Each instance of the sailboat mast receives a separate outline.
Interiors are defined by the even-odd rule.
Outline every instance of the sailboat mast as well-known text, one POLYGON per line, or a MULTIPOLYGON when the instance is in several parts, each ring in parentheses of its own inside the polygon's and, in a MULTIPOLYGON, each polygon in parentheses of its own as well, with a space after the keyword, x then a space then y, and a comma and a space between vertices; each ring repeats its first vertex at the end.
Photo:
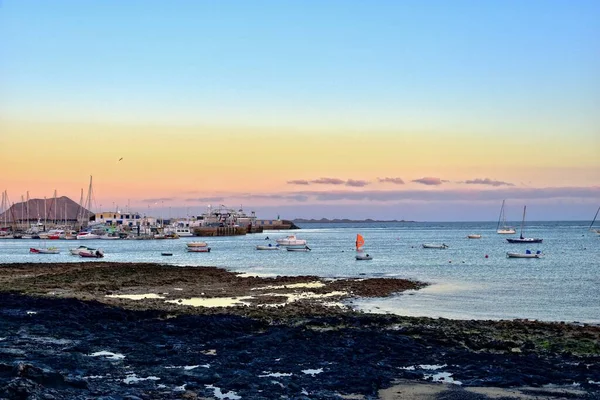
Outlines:
POLYGON ((523 228, 525 219, 526 211, 526 206, 524 206, 523 216, 521 226, 520 233, 520 237, 523 238, 523 228))
POLYGON ((499 229, 501 221, 504 221, 504 210, 505 200, 503 200, 500 212, 497 228, 497 230, 499 229))
POLYGON ((590 225, 588 229, 591 229, 600 211, 600 207, 599 207, 590 225))

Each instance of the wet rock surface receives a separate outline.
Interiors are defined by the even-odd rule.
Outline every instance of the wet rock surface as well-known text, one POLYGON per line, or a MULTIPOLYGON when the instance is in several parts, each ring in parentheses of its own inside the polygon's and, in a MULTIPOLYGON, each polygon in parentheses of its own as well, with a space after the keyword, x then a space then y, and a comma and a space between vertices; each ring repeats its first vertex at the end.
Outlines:
MULTIPOLYGON (((63 269, 32 274, 31 267, 16 268, 26 272, 18 279, 13 265, 11 280, 4 274, 0 295, 0 399, 108 399, 241 398, 245 399, 282 398, 328 399, 350 395, 374 399, 400 379, 410 382, 457 381, 463 383, 435 396, 439 398, 490 398, 485 395, 465 392, 465 387, 529 387, 533 397, 538 389, 545 398, 598 398, 600 377, 600 327, 525 321, 467 321, 360 314, 344 308, 323 306, 313 302, 295 302, 283 307, 261 307, 257 305, 203 310, 199 307, 159 306, 164 300, 125 301, 121 299, 106 299, 104 293, 79 289, 100 281, 84 280, 96 274, 110 274, 101 268, 63 269), (549 384, 576 387, 580 392, 553 396, 542 390, 549 384), (47 295, 50 286, 61 294, 47 295), (87 296, 97 300, 81 300, 87 296)), ((237 281, 224 270, 207 269, 209 277, 189 276, 190 272, 149 275, 146 287, 142 276, 153 270, 151 265, 143 272, 137 271, 134 285, 122 285, 131 275, 117 279, 116 291, 165 287, 164 279, 170 280, 168 285, 205 294, 210 283, 201 288, 191 288, 199 282, 214 280, 215 294, 225 289, 227 295, 248 293, 238 288, 226 288, 213 276, 220 275, 235 287, 237 281)), ((315 281, 315 277, 283 277, 276 281, 252 279, 247 289, 315 281)), ((267 290, 284 293, 297 288, 267 290)), ((329 290, 320 285, 315 291, 329 290)))

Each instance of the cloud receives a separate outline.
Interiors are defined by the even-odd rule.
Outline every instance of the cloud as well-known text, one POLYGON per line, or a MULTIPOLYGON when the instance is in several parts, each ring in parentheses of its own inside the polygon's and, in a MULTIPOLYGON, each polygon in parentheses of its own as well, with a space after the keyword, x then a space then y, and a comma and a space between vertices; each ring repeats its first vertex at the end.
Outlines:
POLYGON ((514 184, 507 182, 492 180, 488 178, 480 179, 482 178, 477 178, 472 180, 468 180, 463 183, 468 184, 488 185, 496 187, 501 186, 515 186, 514 184))
POLYGON ((362 180, 358 180, 348 179, 345 184, 346 186, 357 187, 364 187, 370 184, 370 182, 368 181, 362 180))
POLYGON ((399 185, 402 185, 406 183, 399 177, 394 178, 388 177, 384 177, 386 178, 377 178, 380 183, 391 183, 399 185))
POLYGON ((220 197, 217 196, 213 197, 208 197, 192 198, 188 198, 184 200, 187 202, 192 202, 211 203, 222 202, 226 199, 224 197, 220 197))
POLYGON ((291 181, 287 181, 287 184, 304 185, 309 185, 309 181, 307 180, 289 180, 291 181))
POLYGON ((172 198, 172 197, 170 198, 158 198, 142 199, 141 201, 145 203, 152 203, 167 202, 171 202, 176 200, 176 198, 172 198))
POLYGON ((257 200, 255 199, 272 200, 280 200, 304 202, 309 200, 309 196, 303 193, 298 194, 294 193, 272 194, 245 194, 235 197, 242 199, 257 200))
POLYGON ((341 185, 347 183, 343 180, 338 178, 318 178, 320 179, 312 180, 311 183, 319 184, 332 185, 341 185))
POLYGON ((426 185, 436 185, 434 186, 440 185, 446 181, 442 181, 440 178, 432 177, 425 177, 411 181, 417 183, 418 183, 426 185))

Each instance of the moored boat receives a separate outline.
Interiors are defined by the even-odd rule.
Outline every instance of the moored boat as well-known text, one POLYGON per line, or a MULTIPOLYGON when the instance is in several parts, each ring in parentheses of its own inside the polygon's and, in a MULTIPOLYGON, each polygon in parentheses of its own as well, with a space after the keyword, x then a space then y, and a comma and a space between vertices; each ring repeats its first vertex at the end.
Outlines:
POLYGON ((371 255, 367 254, 358 254, 355 256, 356 260, 371 260, 374 258, 371 255))
POLYGON ((282 238, 277 239, 276 242, 281 246, 305 246, 307 243, 307 241, 303 239, 299 239, 294 235, 289 235, 288 237, 282 238))
POLYGON ((94 251, 97 249, 86 247, 88 246, 80 246, 77 248, 71 249, 69 250, 72 255, 78 255, 82 252, 87 252, 94 251))
POLYGON ((203 247, 207 247, 207 243, 205 242, 199 242, 195 241, 197 242, 188 242, 187 245, 188 248, 194 248, 203 247))
POLYGON ((471 239, 480 239, 482 236, 479 234, 470 234, 466 236, 468 237, 466 238, 471 239))
POLYGON ((539 238, 528 238, 523 236, 523 230, 526 213, 526 206, 524 206, 524 208, 519 238, 507 238, 506 240, 510 243, 542 243, 543 239, 539 238))
POLYGON ((269 245, 258 245, 256 246, 256 250, 278 250, 280 249, 279 245, 272 246, 274 245, 271 244, 267 244, 269 245))
POLYGON ((286 250, 288 251, 295 252, 306 252, 311 251, 311 247, 310 249, 307 245, 301 246, 295 245, 297 246, 286 246, 286 250))
POLYGON ((79 254, 80 257, 87 258, 103 258, 104 256, 103 250, 99 249, 94 251, 93 250, 89 251, 81 251, 79 254))
POLYGON ((447 249, 448 247, 448 245, 444 244, 422 244, 423 249, 424 248, 431 249, 447 249))
POLYGON ((88 240, 99 239, 100 237, 100 235, 89 232, 79 232, 76 237, 79 240, 88 240))
POLYGON ((211 248, 209 247, 189 247, 188 245, 187 250, 189 252, 193 252, 206 253, 210 252, 211 248))
POLYGON ((54 247, 50 247, 48 248, 30 248, 30 253, 41 254, 59 254, 60 252, 60 250, 58 248, 54 247))
POLYGON ((535 253, 533 253, 529 250, 525 250, 527 251, 524 253, 519 253, 507 252, 507 258, 541 258, 543 254, 539 250, 535 253))
POLYGON ((497 233, 500 234, 515 234, 516 230, 512 227, 506 225, 505 214, 504 210, 505 204, 505 200, 503 200, 500 212, 500 214, 497 227, 497 233))

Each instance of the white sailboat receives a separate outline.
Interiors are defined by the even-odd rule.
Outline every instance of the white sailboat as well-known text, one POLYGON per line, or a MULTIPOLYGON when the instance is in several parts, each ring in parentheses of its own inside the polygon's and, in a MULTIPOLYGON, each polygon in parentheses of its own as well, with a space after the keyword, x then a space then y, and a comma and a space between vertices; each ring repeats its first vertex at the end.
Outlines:
POLYGON ((515 234, 516 230, 512 227, 506 225, 505 214, 504 212, 505 200, 503 200, 500 212, 500 214, 497 227, 497 233, 500 234, 515 234))

